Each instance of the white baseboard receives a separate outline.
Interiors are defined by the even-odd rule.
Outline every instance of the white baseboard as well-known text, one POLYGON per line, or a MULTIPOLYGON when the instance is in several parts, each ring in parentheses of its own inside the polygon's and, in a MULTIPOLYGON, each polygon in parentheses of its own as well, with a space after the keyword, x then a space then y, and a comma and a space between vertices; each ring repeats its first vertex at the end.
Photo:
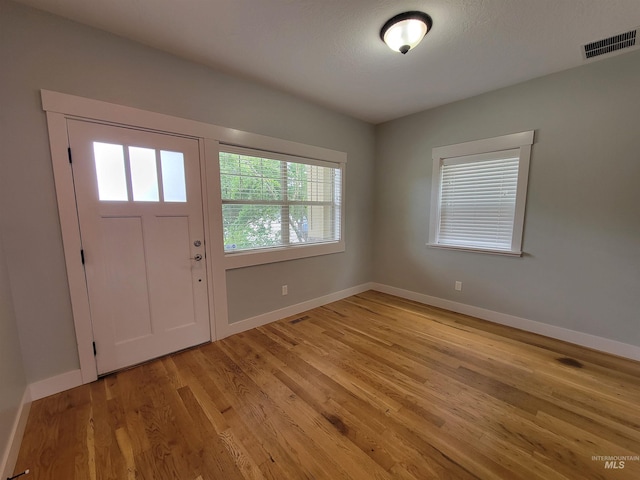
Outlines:
POLYGON ((83 384, 81 369, 71 371, 30 384, 29 388, 32 401, 34 401, 60 392, 74 388, 83 384))
POLYGON ((36 382, 26 386, 21 403, 19 407, 9 439, 6 450, 3 454, 0 469, 1 474, 0 479, 8 478, 12 476, 14 470, 32 402, 53 394, 76 387, 82 384, 82 376, 80 370, 73 370, 60 375, 36 382))
POLYGON ((634 360, 640 361, 640 347, 633 345, 568 329, 486 309, 402 289, 378 283, 371 283, 371 289, 429 305, 468 315, 499 324, 538 334, 604 352, 634 360))
POLYGON ((364 292, 373 288, 371 283, 366 283, 330 294, 293 305, 263 314, 230 324, 225 326, 224 331, 219 332, 219 339, 273 322, 274 321, 304 312, 348 297, 354 295, 364 292))
POLYGON ((26 426, 31 404, 30 390, 28 386, 25 389, 22 400, 17 412, 5 452, 3 452, 0 467, 0 478, 3 479, 11 477, 17 461, 20 447, 26 426))

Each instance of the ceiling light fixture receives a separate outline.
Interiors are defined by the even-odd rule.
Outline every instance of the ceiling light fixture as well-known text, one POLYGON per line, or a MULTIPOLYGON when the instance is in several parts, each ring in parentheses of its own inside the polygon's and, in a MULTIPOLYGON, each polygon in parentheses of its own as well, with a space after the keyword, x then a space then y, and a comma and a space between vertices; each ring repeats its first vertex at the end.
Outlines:
POLYGON ((405 54, 419 44, 422 39, 432 27, 432 19, 428 14, 418 11, 408 11, 395 16, 385 23, 380 32, 381 39, 393 50, 405 54))

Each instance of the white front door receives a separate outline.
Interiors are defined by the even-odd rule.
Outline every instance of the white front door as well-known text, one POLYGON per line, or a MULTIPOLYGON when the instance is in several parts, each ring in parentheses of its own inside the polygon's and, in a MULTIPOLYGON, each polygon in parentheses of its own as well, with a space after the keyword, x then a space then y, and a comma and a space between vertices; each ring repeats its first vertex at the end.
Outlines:
POLYGON ((96 354, 98 375, 107 373, 210 340, 201 185, 199 141, 195 139, 68 119, 68 129, 75 189, 96 354))

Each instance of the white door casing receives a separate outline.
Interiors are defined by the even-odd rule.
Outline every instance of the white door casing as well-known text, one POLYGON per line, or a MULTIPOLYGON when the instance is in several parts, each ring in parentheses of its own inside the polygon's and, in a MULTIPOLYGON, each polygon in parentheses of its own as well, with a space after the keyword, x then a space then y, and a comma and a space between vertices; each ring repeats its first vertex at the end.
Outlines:
POLYGON ((184 137, 68 119, 67 126, 73 161, 72 165, 94 340, 96 344, 97 374, 103 374, 210 340, 207 281, 198 140, 184 137), (177 178, 178 189, 172 188, 170 167, 177 165, 179 178, 181 166, 185 179, 177 178), (99 165, 107 165, 102 171, 99 165))

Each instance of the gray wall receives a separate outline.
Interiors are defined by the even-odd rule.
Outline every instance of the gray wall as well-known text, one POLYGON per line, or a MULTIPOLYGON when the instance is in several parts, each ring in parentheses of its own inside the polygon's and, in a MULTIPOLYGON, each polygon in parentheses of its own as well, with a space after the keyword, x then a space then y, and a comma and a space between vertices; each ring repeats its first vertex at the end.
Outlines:
POLYGON ((0 63, 1 67, 0 110, 1 175, 7 179, 7 187, 0 192, 0 202, 11 206, 3 216, 8 269, 11 274, 17 323, 23 343, 25 370, 29 382, 47 378, 79 367, 69 298, 45 119, 39 99, 39 89, 47 89, 111 102, 342 151, 348 153, 346 199, 346 253, 290 262, 235 271, 228 274, 230 317, 235 320, 269 311, 363 283, 371 279, 372 247, 369 241, 372 224, 371 211, 365 207, 372 201, 374 142, 374 127, 266 87, 230 76, 118 37, 4 0, 0 0, 0 63), (279 289, 271 293, 276 281, 289 284, 289 296, 281 297, 279 289))
POLYGON ((640 346, 640 129, 638 119, 640 108, 640 52, 632 52, 379 125, 376 132, 375 281, 393 286, 640 346), (537 132, 532 152, 522 258, 518 258, 427 248, 431 186, 431 148, 533 129, 537 132), (463 292, 454 291, 454 281, 463 281, 463 292))
POLYGON ((5 258, 0 235, 0 458, 4 454, 21 401, 26 388, 26 378, 24 373, 18 333, 14 312, 8 273, 6 267, 5 258))

